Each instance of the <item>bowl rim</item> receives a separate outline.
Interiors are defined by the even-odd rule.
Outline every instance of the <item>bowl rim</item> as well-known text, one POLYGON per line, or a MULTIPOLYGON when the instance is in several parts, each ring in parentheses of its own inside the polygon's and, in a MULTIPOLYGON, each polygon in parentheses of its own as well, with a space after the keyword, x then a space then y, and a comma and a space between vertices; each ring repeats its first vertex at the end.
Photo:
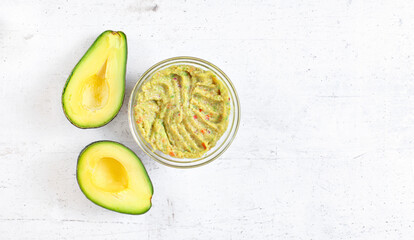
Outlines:
MULTIPOLYGON (((215 65, 210 62, 200 58, 188 56, 179 56, 165 59, 154 64, 143 73, 135 84, 129 96, 128 107, 128 116, 129 128, 132 135, 135 141, 144 153, 157 162, 170 167, 181 169, 193 168, 202 166, 207 164, 215 160, 223 154, 229 147, 232 143, 234 139, 237 134, 239 128, 241 116, 241 110, 239 98, 236 89, 229 77, 219 68, 215 65), (161 65, 178 60, 187 60, 198 61, 207 65, 211 67, 215 70, 219 72, 225 79, 224 79, 230 86, 234 94, 234 98, 232 98, 235 103, 234 104, 238 111, 234 111, 234 117, 236 120, 234 129, 234 133, 228 136, 229 139, 226 145, 224 145, 223 149, 206 161, 191 165, 175 165, 173 161, 164 162, 151 154, 142 146, 139 140, 137 135, 134 130, 134 122, 132 118, 133 107, 133 96, 141 82, 145 81, 148 74, 153 70, 161 65)), ((187 163, 195 162, 197 161, 190 161, 187 163)))

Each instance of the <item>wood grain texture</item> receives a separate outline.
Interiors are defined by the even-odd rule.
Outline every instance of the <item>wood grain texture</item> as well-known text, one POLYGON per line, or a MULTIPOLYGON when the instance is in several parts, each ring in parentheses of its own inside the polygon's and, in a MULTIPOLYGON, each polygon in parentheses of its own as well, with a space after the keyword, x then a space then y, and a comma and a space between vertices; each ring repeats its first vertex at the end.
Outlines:
POLYGON ((414 61, 414 2, 406 0, 386 1, 377 0, 311 1, 238 0, 230 1, 139 1, 125 0, 97 1, 28 1, 2 0, 0 8, 0 239, 311 239, 414 239, 414 183, 412 162, 414 158, 414 61), (127 125, 127 111, 125 103, 116 119, 103 128, 88 130, 76 129, 64 118, 60 100, 64 83, 71 70, 99 33, 108 29, 125 31, 128 39, 127 95, 141 74, 154 63, 169 57, 187 55, 203 58, 219 66, 232 79, 240 97, 242 109, 241 127, 233 144, 220 159, 204 167, 188 170, 178 170, 163 166, 149 159, 133 141, 127 125), (81 149, 91 142, 103 139, 118 141, 134 150, 142 159, 154 184, 153 207, 146 215, 131 216, 114 213, 94 205, 83 196, 77 185, 75 177, 76 159, 81 149))

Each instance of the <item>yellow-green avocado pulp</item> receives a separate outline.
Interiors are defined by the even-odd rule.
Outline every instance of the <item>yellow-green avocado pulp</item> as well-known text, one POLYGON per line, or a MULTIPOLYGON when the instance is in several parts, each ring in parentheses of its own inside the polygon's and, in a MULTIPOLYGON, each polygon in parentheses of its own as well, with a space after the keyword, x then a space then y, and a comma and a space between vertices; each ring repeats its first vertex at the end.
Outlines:
POLYGON ((210 71, 206 71, 196 67, 188 65, 175 65, 156 72, 148 82, 144 83, 137 97, 134 108, 136 124, 144 139, 151 144, 153 148, 159 150, 168 155, 179 158, 198 158, 214 146, 226 130, 228 125, 228 118, 230 111, 230 100, 227 87, 210 71))

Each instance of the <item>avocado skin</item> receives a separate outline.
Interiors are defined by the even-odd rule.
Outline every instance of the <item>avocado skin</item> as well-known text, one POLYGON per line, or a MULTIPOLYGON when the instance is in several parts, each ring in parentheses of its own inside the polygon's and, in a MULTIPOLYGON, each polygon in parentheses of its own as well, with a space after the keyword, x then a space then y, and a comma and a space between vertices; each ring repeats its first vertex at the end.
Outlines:
POLYGON ((78 128, 83 129, 90 129, 99 128, 104 126, 111 122, 118 114, 124 102, 125 97, 126 73, 127 58, 128 52, 127 40, 126 36, 122 31, 118 31, 106 30, 100 34, 78 62, 73 69, 67 79, 62 92, 61 96, 62 108, 65 116, 72 125, 78 128), (106 33, 110 32, 122 35, 122 36, 125 40, 125 47, 126 45, 125 54, 125 64, 123 78, 123 86, 124 84, 122 96, 122 101, 116 114, 110 119, 106 122, 100 125, 92 127, 85 127, 78 125, 74 122, 71 119, 67 114, 65 109, 65 104, 63 100, 63 97, 65 93, 68 84, 74 72, 82 61, 88 54, 89 52, 93 50, 95 45, 100 38, 101 37, 106 33))
POLYGON ((114 212, 131 215, 139 215, 143 214, 147 212, 151 209, 152 205, 152 201, 150 201, 150 203, 149 207, 145 211, 137 213, 134 213, 122 211, 117 211, 107 207, 102 206, 97 203, 91 199, 87 193, 83 190, 80 183, 79 184, 78 168, 80 159, 82 155, 91 145, 102 142, 115 144, 120 145, 129 151, 134 155, 136 156, 139 162, 146 174, 146 176, 150 184, 151 190, 151 196, 153 196, 154 192, 153 185, 151 180, 145 167, 139 157, 129 148, 121 143, 109 140, 100 140, 91 143, 84 147, 81 151, 79 155, 77 160, 76 177, 78 185, 83 194, 93 203, 98 206, 114 212))

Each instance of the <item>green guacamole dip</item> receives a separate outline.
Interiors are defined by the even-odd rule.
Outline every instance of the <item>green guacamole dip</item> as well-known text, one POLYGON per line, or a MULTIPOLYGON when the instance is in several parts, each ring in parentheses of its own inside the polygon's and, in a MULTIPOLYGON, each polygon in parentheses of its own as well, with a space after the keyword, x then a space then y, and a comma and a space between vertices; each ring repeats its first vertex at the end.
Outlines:
POLYGON ((228 118, 230 111, 230 100, 227 87, 210 71, 206 71, 196 67, 188 65, 175 65, 156 72, 149 81, 144 84, 138 94, 134 108, 136 125, 146 141, 151 144, 153 148, 159 150, 168 155, 179 158, 198 158, 214 146, 226 130, 228 125, 228 118))

